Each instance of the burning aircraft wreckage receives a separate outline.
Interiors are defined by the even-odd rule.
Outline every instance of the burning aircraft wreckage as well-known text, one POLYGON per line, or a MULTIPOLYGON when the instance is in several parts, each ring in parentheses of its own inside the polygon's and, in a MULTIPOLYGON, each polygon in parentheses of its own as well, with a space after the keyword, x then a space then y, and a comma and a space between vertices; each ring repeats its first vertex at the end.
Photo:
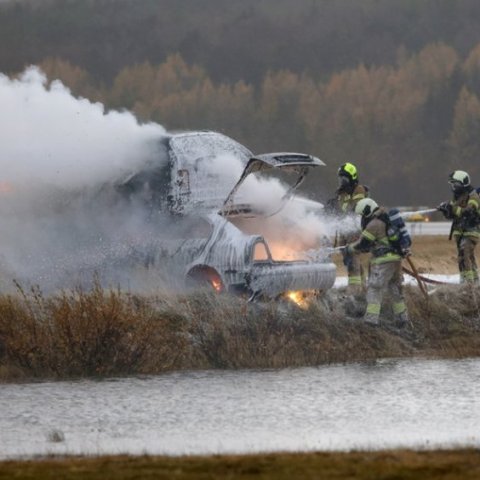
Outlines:
POLYGON ((159 167, 153 164, 133 173, 115 186, 116 190, 131 200, 142 198, 151 214, 150 221, 169 215, 168 232, 151 245, 142 260, 150 269, 169 268, 184 280, 187 285, 209 285, 219 292, 225 291, 246 294, 252 299, 262 296, 273 298, 288 291, 323 291, 332 288, 336 275, 336 267, 329 257, 326 237, 322 237, 312 222, 322 205, 316 202, 296 197, 295 192, 310 169, 325 165, 319 158, 299 153, 277 153, 254 155, 239 143, 217 132, 190 132, 164 136, 161 146, 168 161, 159 167), (286 173, 295 178, 288 188, 280 181, 262 177, 275 172, 286 173))
POLYGON ((325 165, 317 157, 299 153, 278 153, 255 155, 236 141, 217 132, 199 131, 163 135, 157 141, 155 155, 131 168, 116 179, 96 186, 86 193, 57 192, 56 202, 35 206, 43 212, 32 214, 23 224, 37 224, 35 232, 50 232, 28 243, 28 231, 13 243, 16 250, 3 256, 18 266, 9 270, 21 281, 39 284, 44 291, 90 283, 94 274, 105 285, 113 285, 137 291, 163 286, 209 286, 217 291, 245 294, 249 299, 274 298, 287 292, 325 291, 333 286, 337 270, 329 255, 328 242, 319 214, 324 207, 319 203, 294 195, 310 169, 325 165))

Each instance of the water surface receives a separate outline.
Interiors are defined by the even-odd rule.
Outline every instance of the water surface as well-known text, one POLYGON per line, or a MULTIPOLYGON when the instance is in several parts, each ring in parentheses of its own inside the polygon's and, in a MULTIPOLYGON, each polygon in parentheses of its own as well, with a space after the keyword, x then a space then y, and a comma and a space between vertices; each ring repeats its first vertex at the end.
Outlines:
POLYGON ((480 448, 480 359, 456 360, 414 360, 383 360, 368 364, 339 365, 296 369, 186 372, 139 378, 124 378, 99 381, 52 382, 2 385, 0 389, 0 458, 53 453, 99 454, 112 453, 186 454, 237 453, 268 451, 378 449, 395 447, 426 448, 472 445, 480 448))

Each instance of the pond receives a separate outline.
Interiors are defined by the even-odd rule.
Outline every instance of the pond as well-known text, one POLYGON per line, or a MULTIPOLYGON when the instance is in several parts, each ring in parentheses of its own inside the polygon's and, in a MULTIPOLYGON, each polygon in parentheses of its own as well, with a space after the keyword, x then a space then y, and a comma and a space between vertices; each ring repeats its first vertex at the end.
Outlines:
POLYGON ((10 458, 57 453, 102 455, 115 453, 180 455, 185 454, 240 453, 268 451, 291 451, 450 447, 467 445, 480 447, 480 359, 453 360, 389 359, 369 363, 274 370, 209 371, 185 372, 156 376, 58 382, 7 384, 0 386, 0 458, 10 458))

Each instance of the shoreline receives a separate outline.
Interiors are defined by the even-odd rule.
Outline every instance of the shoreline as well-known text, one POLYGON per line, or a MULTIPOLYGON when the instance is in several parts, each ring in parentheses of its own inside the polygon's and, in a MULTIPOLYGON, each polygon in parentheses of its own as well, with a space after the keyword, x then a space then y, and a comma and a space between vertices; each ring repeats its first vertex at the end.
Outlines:
POLYGON ((184 456, 180 457, 148 456, 58 457, 18 461, 12 460, 0 462, 0 479, 16 478, 21 479, 33 478, 41 480, 62 478, 69 479, 86 479, 93 480, 155 478, 186 480, 209 479, 242 479, 285 480, 293 478, 312 479, 324 478, 345 479, 399 478, 414 480, 438 480, 439 478, 451 480, 477 480, 480 476, 480 450, 472 448, 457 448, 459 449, 359 451, 348 452, 266 453, 243 455, 184 456))

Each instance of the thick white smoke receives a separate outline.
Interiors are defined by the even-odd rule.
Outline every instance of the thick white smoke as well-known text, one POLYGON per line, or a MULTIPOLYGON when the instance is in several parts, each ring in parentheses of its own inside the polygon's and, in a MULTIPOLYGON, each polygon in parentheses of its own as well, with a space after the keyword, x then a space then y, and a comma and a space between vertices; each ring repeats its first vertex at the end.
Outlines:
POLYGON ((84 264, 88 255, 96 257, 90 263, 102 260, 102 244, 109 233, 120 242, 135 229, 133 216, 123 216, 121 211, 106 210, 103 204, 96 205, 93 193, 106 183, 121 179, 147 161, 162 162, 158 152, 158 141, 166 132, 159 124, 139 124, 135 117, 127 112, 105 111, 103 105, 74 97, 64 85, 57 81, 48 86, 43 72, 34 67, 28 69, 16 80, 0 74, 0 207, 1 218, 0 239, 0 277, 3 287, 11 281, 12 277, 37 284, 56 285, 55 276, 70 270, 77 270, 80 264, 84 264), (90 217, 75 204, 86 195, 91 195, 90 217), (95 247, 82 249, 82 242, 85 238, 95 247))
POLYGON ((54 81, 48 89, 45 76, 35 67, 27 69, 17 81, 0 74, 0 173, 2 181, 18 185, 46 184, 68 189, 79 188, 110 180, 127 172, 135 163, 139 164, 154 153, 155 142, 165 131, 159 124, 140 125, 134 116, 126 112, 105 112, 103 105, 99 103, 92 103, 88 100, 74 98, 66 87, 58 81, 54 81))
MULTIPOLYGON (((173 232, 173 226, 163 216, 157 216, 154 223, 145 204, 125 203, 113 185, 148 165, 160 166, 166 163, 166 156, 160 144, 167 131, 158 124, 141 124, 128 112, 105 111, 104 105, 75 97, 59 80, 49 84, 40 69, 31 66, 16 80, 0 74, 0 247, 0 289, 10 289, 15 278, 24 284, 37 284, 45 290, 71 286, 84 271, 91 275, 98 270, 110 270, 112 282, 137 289, 141 281, 135 285, 136 255, 141 263, 148 260, 142 247, 156 243, 161 248, 167 232, 173 232)), ((336 230, 351 229, 351 225, 324 218, 314 202, 292 199, 279 208, 288 187, 278 180, 250 176, 239 191, 237 200, 256 205, 270 216, 238 223, 247 232, 264 235, 270 243, 275 257, 279 259, 295 258, 295 250, 318 247, 321 238, 333 235, 336 230)), ((236 156, 227 152, 202 164, 207 180, 222 186, 234 186, 245 165, 236 156)), ((173 237, 175 249, 179 243, 173 237)))
MULTIPOLYGON (((286 196, 290 186, 297 178, 295 174, 283 174, 281 179, 274 176, 274 171, 247 177, 235 196, 234 203, 252 205, 255 211, 262 212, 263 216, 239 219, 231 219, 243 230, 252 234, 261 234, 267 239, 274 258, 278 260, 289 260, 305 258, 304 252, 319 249, 329 243, 333 243, 335 236, 339 237, 354 232, 358 232, 360 220, 355 216, 342 216, 326 214, 321 203, 302 197, 301 192, 295 191, 292 196, 286 196)), ((223 167, 225 174, 234 172, 236 177, 240 177, 243 167, 237 159, 230 157, 224 157, 217 159, 224 162, 223 167)), ((220 170, 221 166, 220 162, 211 163, 212 170, 220 170)))

